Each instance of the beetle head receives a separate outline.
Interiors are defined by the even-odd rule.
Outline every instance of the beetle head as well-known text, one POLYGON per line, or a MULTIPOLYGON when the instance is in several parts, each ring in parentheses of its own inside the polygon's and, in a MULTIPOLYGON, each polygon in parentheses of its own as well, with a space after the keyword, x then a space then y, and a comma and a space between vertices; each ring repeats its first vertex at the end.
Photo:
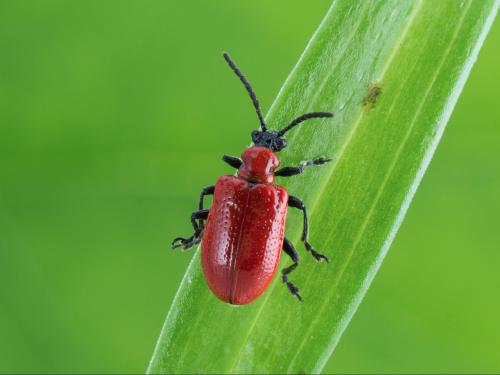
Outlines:
POLYGON ((265 147, 270 149, 274 152, 278 152, 287 146, 287 142, 285 138, 279 135, 277 131, 269 130, 264 131, 254 130, 251 134, 252 140, 255 145, 265 147))

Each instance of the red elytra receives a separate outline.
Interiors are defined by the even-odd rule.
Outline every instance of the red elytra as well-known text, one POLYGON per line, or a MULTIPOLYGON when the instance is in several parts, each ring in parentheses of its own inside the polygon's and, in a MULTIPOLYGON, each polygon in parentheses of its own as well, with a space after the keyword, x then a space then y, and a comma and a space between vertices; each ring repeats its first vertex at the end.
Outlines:
POLYGON ((278 166, 278 159, 272 151, 263 147, 251 147, 242 154, 243 164, 238 171, 238 177, 230 176, 221 176, 215 186, 214 197, 204 231, 201 249, 203 271, 209 287, 215 295, 223 301, 239 305, 248 303, 260 296, 270 283, 276 271, 280 258, 283 241, 288 199, 288 194, 285 189, 274 184, 273 170, 278 166))
POLYGON ((190 238, 176 237, 172 243, 172 248, 188 249, 201 242, 201 257, 204 276, 211 291, 221 300, 228 303, 238 305, 248 304, 260 296, 267 288, 275 275, 280 259, 282 248, 291 258, 294 264, 282 270, 282 280, 292 294, 302 301, 298 288, 288 280, 288 275, 299 265, 299 257, 291 242, 284 237, 287 210, 288 206, 300 209, 303 213, 304 221, 302 239, 307 251, 318 261, 329 261, 327 257, 315 251, 308 241, 308 220, 306 208, 301 200, 288 194, 285 188, 274 184, 275 176, 287 177, 302 173, 307 166, 326 164, 330 160, 322 157, 302 163, 295 167, 286 167, 276 170, 280 163, 276 153, 288 145, 283 136, 286 132, 307 119, 333 117, 330 112, 315 112, 304 114, 279 131, 268 130, 261 112, 258 101, 249 83, 226 53, 224 58, 243 83, 252 100, 260 120, 261 130, 251 132, 254 145, 243 152, 241 159, 224 155, 223 160, 230 165, 238 169, 237 176, 221 176, 215 185, 202 189, 198 210, 191 217, 194 233, 190 238), (211 209, 204 209, 204 196, 214 194, 211 209))

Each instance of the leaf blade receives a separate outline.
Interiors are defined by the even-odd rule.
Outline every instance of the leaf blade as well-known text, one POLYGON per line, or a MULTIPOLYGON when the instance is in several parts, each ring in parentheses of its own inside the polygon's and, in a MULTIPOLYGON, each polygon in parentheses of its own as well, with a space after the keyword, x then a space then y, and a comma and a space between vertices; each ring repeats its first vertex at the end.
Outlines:
MULTIPOLYGON (((191 263, 166 321, 148 372, 319 372, 330 355, 367 289, 392 241, 444 129, 447 120, 498 8, 499 1, 431 2, 366 1, 355 4, 341 0, 334 3, 280 92, 267 117, 267 122, 278 127, 299 113, 315 110, 330 110, 336 113, 336 127, 326 127, 324 121, 297 129, 289 139, 290 146, 282 155, 283 164, 297 164, 296 155, 310 157, 325 154, 334 158, 330 166, 313 171, 302 177, 282 182, 292 194, 301 196, 311 206, 311 241, 332 258, 332 267, 315 264, 304 253, 302 265, 290 276, 302 289, 306 302, 299 306, 276 279, 261 300, 249 306, 233 308, 217 302, 204 285, 197 252, 191 263), (381 91, 367 107, 362 105, 371 85, 376 85, 381 91), (332 284, 321 290, 326 281, 332 284)), ((300 233, 299 216, 290 214, 287 235, 297 242, 300 233)))

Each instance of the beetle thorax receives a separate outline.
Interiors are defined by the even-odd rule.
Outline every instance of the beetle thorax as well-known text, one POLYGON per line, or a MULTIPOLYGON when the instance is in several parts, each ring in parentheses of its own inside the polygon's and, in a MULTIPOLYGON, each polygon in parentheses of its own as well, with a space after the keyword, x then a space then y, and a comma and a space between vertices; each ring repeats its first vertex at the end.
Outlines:
POLYGON ((245 150, 241 156, 243 163, 238 172, 238 176, 250 182, 263 183, 270 183, 274 182, 274 171, 279 165, 279 159, 274 152, 269 149, 269 148, 257 146, 253 146, 245 150))

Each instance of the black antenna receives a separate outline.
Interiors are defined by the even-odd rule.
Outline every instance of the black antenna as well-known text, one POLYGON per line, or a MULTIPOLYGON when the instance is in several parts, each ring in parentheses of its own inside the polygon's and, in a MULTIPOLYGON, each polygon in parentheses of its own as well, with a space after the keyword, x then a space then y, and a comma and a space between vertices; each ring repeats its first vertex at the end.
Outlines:
POLYGON ((288 125, 277 133, 279 136, 283 136, 284 134, 295 126, 306 120, 313 118, 329 118, 333 117, 333 114, 329 112, 314 112, 310 113, 307 113, 302 115, 295 119, 288 125))
POLYGON ((262 115, 259 102, 250 84, 236 65, 227 53, 223 53, 224 58, 228 64, 235 73, 238 76, 245 87, 251 98, 257 113, 260 123, 262 131, 266 131, 267 129, 264 119, 263 115, 262 115))

